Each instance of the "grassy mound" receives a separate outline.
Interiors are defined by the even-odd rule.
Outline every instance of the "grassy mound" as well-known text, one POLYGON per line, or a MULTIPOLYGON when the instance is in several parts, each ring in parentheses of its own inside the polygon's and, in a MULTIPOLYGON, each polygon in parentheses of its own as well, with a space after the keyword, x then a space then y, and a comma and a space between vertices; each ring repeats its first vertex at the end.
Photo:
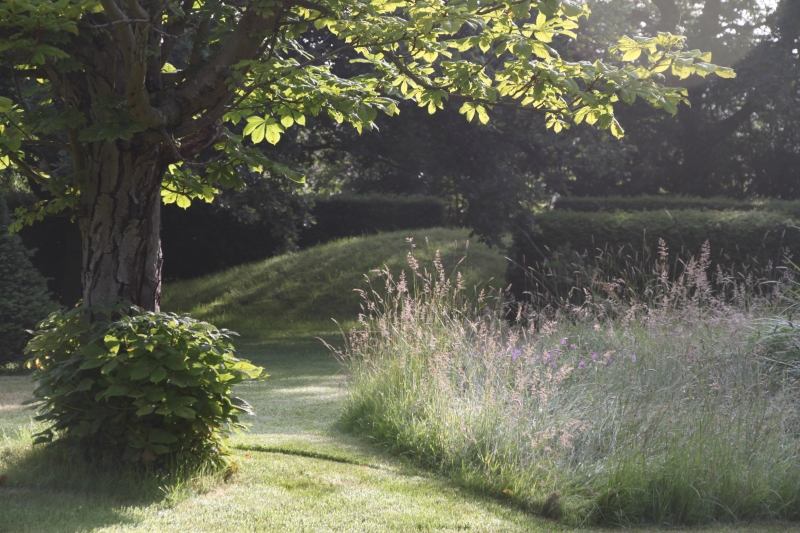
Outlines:
POLYGON ((435 228, 426 230, 405 231, 339 240, 293 254, 289 254, 242 266, 198 279, 167 284, 164 291, 163 308, 168 311, 187 312, 196 318, 249 335, 289 334, 294 331, 336 331, 332 318, 341 323, 350 323, 356 319, 363 301, 356 289, 366 290, 369 286, 364 276, 374 280, 379 273, 370 271, 387 267, 395 274, 408 267, 407 254, 411 249, 419 260, 429 264, 438 249, 448 273, 464 258, 459 268, 467 288, 484 281, 499 287, 503 285, 505 260, 501 252, 476 242, 468 243, 468 230, 435 228))

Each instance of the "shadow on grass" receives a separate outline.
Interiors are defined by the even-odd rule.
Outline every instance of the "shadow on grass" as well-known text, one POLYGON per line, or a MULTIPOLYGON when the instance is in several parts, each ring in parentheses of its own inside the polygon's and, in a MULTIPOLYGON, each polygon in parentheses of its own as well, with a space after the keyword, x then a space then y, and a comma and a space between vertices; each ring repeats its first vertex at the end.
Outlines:
POLYGON ((7 439, 0 452, 0 532, 68 532, 91 531, 105 526, 131 524, 136 522, 126 514, 126 510, 155 505, 168 507, 185 498, 200 493, 206 492, 222 481, 222 472, 178 467, 169 472, 157 472, 107 459, 89 457, 68 447, 56 444, 31 446, 30 435, 21 434, 15 439, 7 439))

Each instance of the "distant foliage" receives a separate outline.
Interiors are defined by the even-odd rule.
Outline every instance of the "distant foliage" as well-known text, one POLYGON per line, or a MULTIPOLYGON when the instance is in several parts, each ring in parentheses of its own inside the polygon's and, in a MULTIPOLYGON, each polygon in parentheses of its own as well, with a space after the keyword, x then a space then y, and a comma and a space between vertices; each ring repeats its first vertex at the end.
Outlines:
POLYGON ((48 294, 46 281, 31 263, 32 252, 25 249, 17 235, 8 234, 7 229, 10 223, 10 219, 4 196, 0 192, 0 364, 12 362, 18 363, 24 361, 23 350, 30 337, 26 330, 32 328, 55 307, 48 294))
MULTIPOLYGON (((620 264, 635 264, 646 273, 652 269, 658 256, 659 240, 663 240, 668 248, 670 269, 668 276, 672 279, 683 271, 678 261, 700 256, 706 241, 710 244, 708 274, 716 275, 717 266, 723 267, 749 265, 772 270, 783 262, 787 254, 800 254, 800 230, 786 214, 766 211, 708 211, 694 210, 621 212, 584 212, 556 210, 536 215, 534 227, 526 232, 519 228, 514 233, 507 278, 515 293, 531 289, 529 275, 532 267, 539 277, 548 277, 552 287, 570 285, 571 273, 584 267, 591 269, 597 257, 612 254, 622 255, 620 264)), ((613 272, 605 271, 608 276, 614 277, 613 272)))
POLYGON ((29 364, 37 369, 35 376, 38 384, 34 394, 41 413, 36 419, 51 425, 36 436, 36 442, 43 443, 58 438, 100 455, 145 463, 162 463, 172 460, 221 462, 227 453, 223 441, 230 428, 241 429, 240 415, 253 414, 247 402, 231 395, 231 386, 260 376, 263 369, 235 357, 230 332, 190 318, 174 314, 144 312, 126 302, 103 309, 93 307, 94 321, 88 320, 88 309, 80 307, 65 313, 54 313, 42 323, 26 351, 32 358, 29 364))
POLYGON ((739 200, 721 197, 713 198, 705 198, 686 196, 669 196, 643 195, 645 196, 569 197, 560 197, 554 203, 554 209, 584 212, 642 211, 675 210, 693 209, 698 210, 733 210, 742 211, 759 210, 780 213, 796 217, 800 216, 800 202, 796 201, 776 200, 739 200))
POLYGON ((340 238, 395 231, 438 227, 445 226, 444 202, 439 198, 423 196, 406 196, 370 194, 366 195, 352 195, 320 196, 315 199, 315 205, 312 211, 316 223, 302 232, 300 244, 304 247, 331 241, 340 238))

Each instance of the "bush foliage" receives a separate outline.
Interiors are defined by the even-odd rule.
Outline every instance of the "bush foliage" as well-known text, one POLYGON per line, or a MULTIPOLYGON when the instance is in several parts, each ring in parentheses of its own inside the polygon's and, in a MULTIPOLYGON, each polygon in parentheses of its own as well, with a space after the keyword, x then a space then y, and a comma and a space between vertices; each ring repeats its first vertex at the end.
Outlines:
POLYGON ((226 453, 223 440, 230 428, 244 428, 239 416, 252 413, 250 407, 244 400, 231 396, 231 387, 245 380, 259 377, 263 369, 235 357, 230 332, 190 318, 174 314, 145 312, 126 302, 105 309, 93 308, 94 321, 89 321, 87 308, 79 307, 64 313, 54 313, 41 323, 26 351, 32 358, 28 364, 36 368, 37 387, 33 395, 41 413, 36 419, 49 423, 49 427, 36 436, 36 442, 51 442, 55 437, 100 454, 143 463, 159 463, 171 460, 219 461, 226 453))
POLYGON ((4 197, 0 192, 0 365, 8 363, 21 363, 24 359, 23 350, 30 337, 26 330, 31 329, 55 307, 48 294, 46 282, 39 272, 32 266, 31 259, 32 253, 23 246, 19 237, 7 232, 10 220, 4 197))

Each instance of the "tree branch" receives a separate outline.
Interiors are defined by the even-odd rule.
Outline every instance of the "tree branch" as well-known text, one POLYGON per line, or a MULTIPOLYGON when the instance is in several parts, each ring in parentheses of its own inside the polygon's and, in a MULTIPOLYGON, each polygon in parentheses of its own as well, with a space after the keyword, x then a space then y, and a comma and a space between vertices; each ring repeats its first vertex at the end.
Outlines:
POLYGON ((176 120, 179 126, 173 133, 178 137, 188 134, 198 122, 190 118, 197 114, 210 108, 220 108, 230 97, 232 92, 225 82, 229 76, 228 69, 241 61, 255 57, 264 41, 264 33, 275 25, 277 16, 263 17, 252 9, 248 9, 240 19, 231 35, 225 42, 220 51, 191 77, 175 87, 175 99, 181 109, 181 118, 176 120), (190 121, 180 125, 180 120, 190 121))
POLYGON ((116 4, 115 0, 99 0, 107 17, 113 25, 114 31, 117 42, 121 45, 123 60, 126 69, 130 71, 134 44, 134 36, 133 31, 128 24, 121 23, 128 19, 116 4))
POLYGON ((184 17, 174 23, 168 23, 164 31, 170 35, 161 47, 161 67, 167 62, 178 41, 178 37, 183 34, 189 23, 189 14, 194 3, 194 0, 184 0, 181 8, 184 13, 184 17))
POLYGON ((20 171, 27 177, 44 188, 55 196, 60 198, 64 196, 63 192, 51 188, 46 178, 45 178, 34 171, 13 153, 7 153, 9 158, 20 171))

